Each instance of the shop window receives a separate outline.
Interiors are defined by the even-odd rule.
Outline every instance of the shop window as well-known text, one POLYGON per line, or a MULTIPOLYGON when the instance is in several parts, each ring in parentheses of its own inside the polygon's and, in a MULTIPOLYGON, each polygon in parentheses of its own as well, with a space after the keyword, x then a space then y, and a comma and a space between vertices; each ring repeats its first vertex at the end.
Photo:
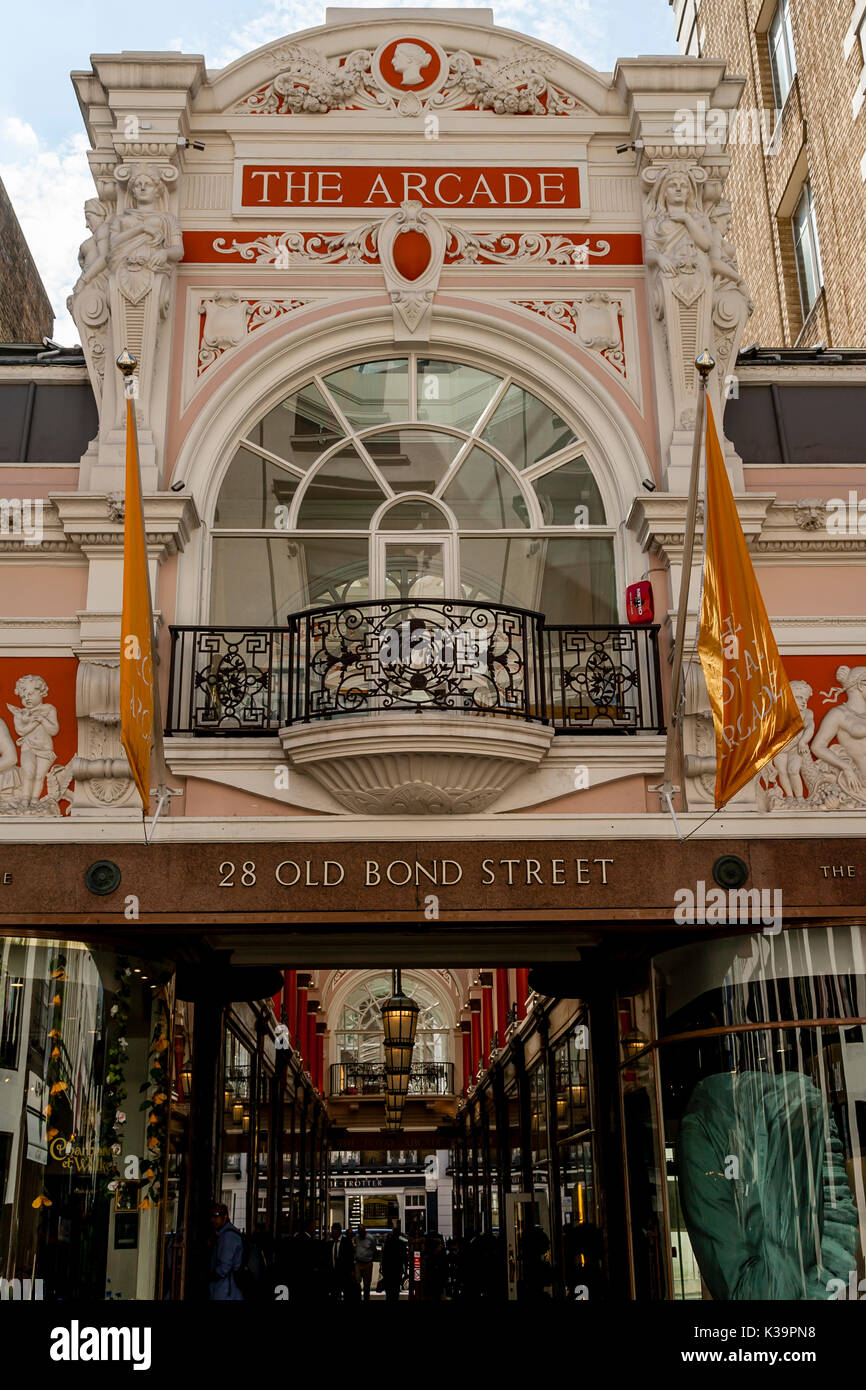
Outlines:
POLYGON ((791 25, 789 0, 779 0, 770 22, 767 35, 775 101, 777 109, 783 108, 796 74, 796 65, 791 25))
POLYGON ((152 971, 115 953, 70 942, 14 939, 5 943, 2 978, 18 1001, 9 1005, 1 990, 4 1061, 11 1061, 12 1042, 18 1037, 17 1071, 8 1070, 0 1101, 5 1142, 0 1143, 0 1179, 6 1199, 0 1206, 0 1261, 6 1277, 40 1281, 37 1296, 46 1301, 113 1298, 155 1297, 162 1275, 158 1241, 168 1168, 167 1124, 170 1099, 165 994, 152 971))
POLYGON ((815 210, 811 184, 807 182, 795 209, 792 221, 792 228, 802 315, 804 323, 815 303, 823 283, 815 210))
POLYGON ((213 517, 210 618, 214 624, 282 625, 290 615, 308 607, 419 596, 474 600, 543 610, 551 623, 610 623, 617 614, 613 532, 584 442, 555 408, 510 378, 463 363, 413 357, 356 363, 298 390, 245 431, 224 476, 213 517), (410 533, 433 530, 440 539, 412 569, 410 533), (384 542, 387 534, 402 533, 402 550, 384 542))
POLYGON ((10 974, 4 971, 0 979, 0 1059, 0 1069, 17 1070, 23 999, 24 1001, 24 981, 22 976, 10 974))
POLYGON ((660 1044, 651 1054, 659 1071, 663 1103, 666 1181, 674 1298, 825 1300, 847 1287, 852 1270, 862 1279, 866 1210, 861 1159, 866 1145, 866 1116, 861 1098, 866 1088, 866 1047, 861 1019, 866 1008, 862 929, 836 927, 719 940, 668 952, 654 960, 654 987, 660 1044))
POLYGON ((861 1232, 866 1224, 866 1201, 857 1175, 865 1137, 855 1097, 866 1081, 866 1057, 860 1028, 855 1041, 845 1038, 846 1029, 823 1027, 751 1031, 663 1047, 660 1052, 667 1142, 672 1146, 667 1172, 677 1200, 671 1203, 671 1234, 682 1272, 675 1280, 675 1297, 762 1300, 829 1299, 839 1289, 848 1290, 851 1270, 862 1276, 861 1232))

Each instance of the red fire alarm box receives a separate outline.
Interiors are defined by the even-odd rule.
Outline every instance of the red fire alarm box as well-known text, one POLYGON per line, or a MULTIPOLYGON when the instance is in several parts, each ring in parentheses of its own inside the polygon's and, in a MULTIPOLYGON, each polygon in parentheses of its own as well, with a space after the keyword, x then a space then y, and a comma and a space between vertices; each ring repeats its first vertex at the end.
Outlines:
POLYGON ((654 616, 654 606, 652 586, 649 581, 641 581, 627 587, 626 596, 627 619, 629 624, 634 625, 652 623, 654 616))

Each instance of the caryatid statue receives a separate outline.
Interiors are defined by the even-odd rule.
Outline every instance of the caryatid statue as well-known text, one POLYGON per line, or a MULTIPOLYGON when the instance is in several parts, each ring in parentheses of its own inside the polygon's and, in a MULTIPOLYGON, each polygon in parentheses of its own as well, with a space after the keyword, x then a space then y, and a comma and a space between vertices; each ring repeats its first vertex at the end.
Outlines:
MULTIPOLYGON (((665 326, 674 399, 674 429, 687 430, 693 426, 698 385, 694 359, 706 346, 713 350, 719 368, 718 377, 721 384, 736 336, 751 309, 747 288, 737 268, 733 246, 725 238, 728 208, 717 207, 706 195, 707 170, 682 159, 646 168, 641 176, 647 192, 645 207, 646 261, 651 270, 653 311, 665 326)), ((721 186, 714 181, 714 191, 720 194, 721 186)))
POLYGON ((123 396, 114 371, 104 372, 106 356, 112 363, 121 350, 127 347, 140 362, 137 390, 140 414, 147 415, 159 329, 169 310, 173 272, 184 253, 179 220, 167 208, 167 189, 178 177, 173 167, 155 169, 118 166, 113 175, 118 184, 127 188, 126 206, 112 214, 109 203, 92 198, 84 207, 90 235, 79 251, 81 274, 68 303, 81 335, 100 405, 100 434, 122 427, 123 396))

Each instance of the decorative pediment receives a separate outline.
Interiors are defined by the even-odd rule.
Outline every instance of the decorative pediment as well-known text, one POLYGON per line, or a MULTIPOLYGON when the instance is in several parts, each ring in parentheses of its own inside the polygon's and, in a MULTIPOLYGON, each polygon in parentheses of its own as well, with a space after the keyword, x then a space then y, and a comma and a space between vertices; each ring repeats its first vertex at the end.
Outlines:
POLYGON ((451 109, 488 111, 510 115, 571 115, 588 110, 584 104, 552 82, 553 57, 532 45, 520 45, 504 59, 485 60, 463 49, 448 52, 433 41, 407 34, 371 50, 359 48, 339 57, 328 58, 319 51, 286 44, 270 52, 267 59, 277 73, 231 105, 229 114, 246 115, 322 114, 334 110, 385 109, 406 116, 451 109))

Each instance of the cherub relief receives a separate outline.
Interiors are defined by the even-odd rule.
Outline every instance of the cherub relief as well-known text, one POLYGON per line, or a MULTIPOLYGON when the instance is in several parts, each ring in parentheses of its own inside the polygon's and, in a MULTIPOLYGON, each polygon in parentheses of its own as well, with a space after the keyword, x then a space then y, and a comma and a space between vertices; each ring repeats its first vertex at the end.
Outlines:
POLYGON ((824 715, 815 733, 815 718, 805 705, 814 692, 805 681, 792 681, 791 686, 804 719, 803 733, 766 767, 760 777, 764 809, 846 810, 866 807, 866 666, 850 667, 843 665, 836 670, 837 685, 822 694, 824 704, 836 705, 824 715), (845 703, 835 703, 844 695, 845 703))
POLYGON ((32 813, 56 815, 60 812, 52 775, 57 771, 53 741, 59 732, 60 725, 56 707, 44 700, 50 688, 42 677, 30 674, 19 678, 14 689, 22 705, 7 704, 17 736, 14 740, 4 719, 0 719, 0 814, 32 813), (43 795, 47 778, 48 791, 43 795))

